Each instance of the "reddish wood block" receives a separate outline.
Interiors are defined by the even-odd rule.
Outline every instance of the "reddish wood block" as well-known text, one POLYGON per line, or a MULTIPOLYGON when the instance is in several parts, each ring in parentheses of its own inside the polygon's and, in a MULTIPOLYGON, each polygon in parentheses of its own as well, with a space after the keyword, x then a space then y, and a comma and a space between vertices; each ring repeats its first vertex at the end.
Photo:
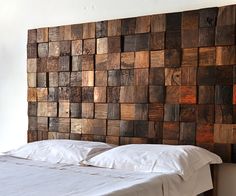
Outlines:
POLYGON ((82 71, 82 86, 94 86, 94 71, 82 71))
POLYGON ((28 34, 27 39, 28 37, 27 43, 36 43, 37 41, 37 30, 35 29, 30 29, 29 31, 28 29, 28 34))
POLYGON ((199 26, 202 27, 214 27, 216 24, 218 9, 219 8, 205 8, 207 9, 202 9, 199 11, 200 15, 199 26))
POLYGON ((215 62, 216 56, 216 52, 215 47, 208 47, 206 48, 200 48, 199 51, 199 65, 202 66, 214 66, 216 61, 215 62))
POLYGON ((230 6, 230 5, 228 6, 220 7, 218 11, 217 24, 217 26, 232 25, 236 24, 236 15, 235 17, 236 13, 235 6, 230 6))
POLYGON ((70 55, 71 53, 71 42, 69 41, 60 41, 60 55, 62 56, 66 55, 70 55))
POLYGON ((120 86, 120 70, 111 70, 109 71, 108 72, 108 86, 120 86))
POLYGON ((37 29, 37 43, 46 42, 48 42, 48 28, 41 28, 37 29))
POLYGON ((143 51, 139 52, 136 52, 135 55, 135 62, 134 67, 137 68, 148 68, 149 66, 149 52, 147 51, 143 51))
POLYGON ((107 90, 107 102, 110 103, 118 103, 120 99, 120 87, 108 87, 107 90))
POLYGON ((164 107, 164 121, 179 121, 180 112, 180 108, 178 104, 165 104, 164 107))
POLYGON ((70 102, 75 102, 73 103, 81 102, 81 96, 82 92, 81 91, 81 87, 71 87, 70 91, 71 89, 70 98, 70 102))
MULTIPOLYGON (((59 118, 59 122, 58 131, 64 133, 69 133, 70 131, 70 118, 59 118)), ((59 133, 58 137, 62 139, 67 139, 67 136, 69 139, 69 134, 67 135, 62 134, 60 135, 59 133)))
POLYGON ((70 94, 71 92, 69 87, 59 87, 59 101, 68 101, 70 97, 70 94))
POLYGON ((155 33, 151 33, 150 42, 150 48, 151 50, 155 50, 164 49, 165 45, 165 32, 157 32, 155 33))
POLYGON ((108 120, 107 123, 107 135, 110 136, 119 136, 120 134, 120 122, 122 121, 118 120, 108 120))
POLYGON ((167 86, 166 89, 166 98, 165 96, 166 101, 164 102, 171 104, 178 104, 180 101, 180 86, 167 86))
POLYGON ((134 84, 134 70, 132 69, 124 69, 126 70, 121 70, 120 75, 120 85, 123 86, 130 86, 134 84))
POLYGON ((124 120, 135 120, 135 104, 121 104, 121 119, 124 120))
POLYGON ((198 89, 198 103, 201 104, 214 104, 215 96, 214 86, 199 86, 198 89))
POLYGON ((194 122, 196 121, 197 113, 197 109, 196 105, 181 105, 180 112, 180 121, 187 122, 194 122))
POLYGON ((151 32, 164 32, 166 29, 166 15, 164 14, 160 14, 156 15, 152 15, 151 18, 151 32))
POLYGON ((37 98, 37 88, 28 88, 28 92, 27 99, 28 102, 36 102, 37 98))
POLYGON ((126 121, 122 120, 121 122, 120 120, 120 136, 122 136, 129 137, 134 136, 134 125, 133 121, 126 121))
POLYGON ((57 57, 49 57, 47 60, 47 65, 46 63, 47 67, 47 71, 50 72, 57 72, 58 71, 59 63, 59 58, 57 57))
POLYGON ((95 86, 107 86, 107 71, 96 71, 95 74, 95 86))
POLYGON ((197 47, 198 45, 198 38, 199 36, 198 29, 189 29, 191 30, 187 29, 189 30, 182 30, 182 48, 190 48, 197 47))
POLYGON ((147 69, 135 69, 134 72, 134 84, 137 85, 148 85, 148 80, 149 70, 147 69))
POLYGON ((133 103, 134 101, 134 95, 135 87, 133 86, 121 86, 120 89, 120 103, 133 103))
POLYGON ((215 28, 211 27, 209 28, 200 28, 199 31, 199 38, 198 45, 201 46, 214 46, 215 44, 215 28))
POLYGON ((232 124, 233 122, 233 106, 231 105, 216 105, 215 108, 215 122, 218 123, 232 124))
POLYGON ((37 87, 47 87, 48 82, 47 73, 37 73, 37 87))
POLYGON ((196 85, 197 77, 197 67, 182 67, 181 70, 181 84, 184 85, 196 85))
POLYGON ((107 119, 108 109, 108 104, 95 104, 95 118, 98 119, 107 119))
POLYGON ((83 37, 83 24, 74 24, 76 25, 71 25, 71 36, 72 40, 82 39, 83 37))
POLYGON ((164 122, 163 125, 163 139, 166 140, 179 140, 180 131, 180 127, 179 122, 164 122))
POLYGON ((48 95, 48 89, 46 88, 37 88, 37 100, 40 101, 47 101, 48 95))
POLYGON ((82 84, 82 72, 71 72, 70 85, 71 86, 81 86, 82 84))
POLYGON ((97 39, 97 54, 104 54, 108 53, 108 39, 106 36, 105 38, 101 38, 97 39))
POLYGON ((82 134, 82 119, 79 119, 71 118, 71 133, 82 134))
POLYGON ((197 122, 200 123, 214 123, 214 119, 215 111, 214 105, 198 105, 198 115, 197 122))
POLYGON ((164 68, 152 68, 150 69, 149 80, 149 84, 152 85, 164 85, 165 81, 165 77, 164 68))
POLYGON ((232 65, 236 63, 236 47, 234 46, 224 46, 222 47, 216 47, 216 65, 232 65))
POLYGON ((70 56, 60 56, 59 59, 59 68, 58 66, 59 70, 60 71, 70 71, 70 56))
POLYGON ((209 124, 197 124, 196 135, 196 143, 199 144, 204 143, 202 144, 207 143, 213 143, 213 136, 214 130, 214 126, 215 125, 207 123, 209 124))
POLYGON ((38 57, 43 58, 43 57, 47 57, 48 55, 48 43, 39 43, 38 46, 38 57))
POLYGON ((59 27, 50 27, 48 31, 49 31, 48 35, 49 33, 49 41, 60 41, 60 32, 59 27))
POLYGON ((232 85, 233 83, 233 67, 231 66, 217 66, 216 69, 216 84, 223 85, 221 84, 226 85, 232 85))
POLYGON ((58 93, 58 88, 48 88, 48 101, 53 102, 58 102, 59 98, 58 93))
POLYGON ((180 65, 180 60, 181 56, 179 55, 181 55, 180 50, 174 49, 167 49, 169 50, 165 50, 165 60, 164 58, 165 67, 179 67, 180 65))
POLYGON ((147 144, 148 140, 147 138, 133 137, 120 137, 120 145, 133 144, 147 144))
POLYGON ((72 38, 72 34, 71 25, 64 25, 66 26, 61 26, 59 27, 60 35, 60 40, 71 40, 72 38))
POLYGON ((28 130, 33 131, 37 130, 37 117, 29 117, 28 120, 28 130))
POLYGON ((40 131, 46 131, 47 133, 48 129, 48 118, 46 117, 38 117, 37 120, 37 130, 40 131))
POLYGON ((129 18, 125 19, 122 19, 121 22, 122 25, 121 28, 122 35, 126 35, 135 34, 136 24, 136 18, 129 18))
POLYGON ((199 25, 199 12, 197 11, 185 11, 187 12, 183 12, 182 15, 182 22, 181 26, 183 26, 180 28, 185 29, 198 29, 199 25))
POLYGON ((73 56, 76 55, 82 55, 83 50, 82 49, 82 40, 74 40, 76 41, 72 41, 72 45, 71 48, 72 46, 71 50, 73 50, 71 52, 73 56))
POLYGON ((100 22, 96 22, 96 38, 106 37, 108 34, 108 22, 106 21, 102 21, 100 22))
POLYGON ((36 77, 36 73, 28 73, 27 76, 27 81, 28 87, 32 88, 36 87, 36 82, 37 84, 36 77))
POLYGON ((27 72, 29 73, 33 73, 37 72, 37 59, 35 58, 31 58, 33 59, 27 59, 27 72))
POLYGON ((220 85, 216 85, 215 88, 215 104, 230 104, 228 105, 232 104, 233 96, 233 86, 220 85))
POLYGON ((134 68, 134 52, 124 52, 126 53, 121 53, 121 68, 124 69, 130 69, 134 68))
POLYGON ((177 68, 166 68, 165 71, 165 84, 166 86, 171 85, 180 85, 181 83, 181 69, 177 68))
POLYGON ((95 54, 96 44, 96 40, 94 39, 85 39, 87 40, 83 40, 83 54, 95 54))
POLYGON ((190 144, 194 145, 195 144, 196 128, 196 124, 191 122, 181 122, 180 125, 180 139, 179 139, 181 144, 190 144))
POLYGON ((70 116, 73 118, 81 118, 82 116, 81 117, 82 111, 82 104, 80 103, 70 103, 70 116))
POLYGON ((226 144, 231 144, 235 142, 235 129, 234 131, 235 125, 229 124, 214 124, 214 142, 226 144))
POLYGON ((28 102, 28 116, 35 116, 36 118, 37 114, 37 103, 35 102, 28 102))
POLYGON ((87 102, 89 103, 94 102, 94 87, 82 87, 82 102, 87 102))
POLYGON ((72 56, 72 71, 81 71, 82 69, 82 56, 72 56))
POLYGON ((117 36, 121 35, 121 20, 109 20, 108 23, 108 36, 117 36))
POLYGON ((215 67, 210 66, 207 66, 203 67, 199 67, 198 70, 197 75, 197 79, 198 85, 214 85, 215 83, 216 78, 215 77, 215 67))
POLYGON ((49 87, 58 87, 58 73, 56 72, 50 72, 49 75, 49 87))
POLYGON ((138 33, 143 33, 150 32, 150 16, 144 16, 140 17, 137 17, 136 20, 136 27, 135 31, 136 35, 138 33))
POLYGON ((148 121, 141 120, 138 120, 134 121, 134 136, 137 137, 148 137, 149 127, 148 121))
POLYGON ((163 104, 159 104, 153 103, 154 104, 149 104, 148 109, 149 109, 149 113, 148 114, 149 116, 149 120, 159 121, 163 121, 164 119, 164 109, 163 104))
POLYGON ((108 106, 108 113, 107 115, 108 119, 120 119, 120 105, 118 104, 109 103, 108 106))
POLYGON ((85 71, 93 71, 94 69, 94 55, 83 55, 82 58, 82 70, 85 71))
POLYGON ((106 87, 94 87, 94 102, 103 103, 107 102, 106 101, 106 87))
POLYGON ((108 54, 107 69, 110 70, 116 69, 120 69, 120 53, 110 53, 112 54, 108 54))
POLYGON ((169 13, 171 14, 166 14, 166 28, 167 32, 169 30, 176 30, 181 29, 181 13, 169 13))
POLYGON ((49 52, 48 56, 50 57, 54 56, 55 57, 59 57, 60 55, 60 42, 49 42, 49 52))
POLYGON ((198 66, 198 48, 185 48, 187 49, 183 49, 182 52, 182 66, 198 66))
POLYGON ((153 67, 164 67, 164 50, 159 50, 161 51, 151 51, 150 56, 151 54, 150 60, 151 58, 150 66, 153 67))
POLYGON ((163 103, 165 98, 165 87, 163 86, 149 86, 149 102, 152 103, 163 103))
POLYGON ((94 104, 92 103, 82 103, 82 118, 93 118, 94 116, 94 104))
POLYGON ((27 44, 27 58, 37 58, 38 51, 36 50, 38 50, 37 45, 36 43, 30 43, 32 44, 27 44))
POLYGON ((195 104, 196 102, 196 98, 197 100, 196 96, 197 96, 196 90, 196 86, 181 86, 180 89, 181 89, 180 98, 180 103, 183 104, 195 104))
POLYGON ((96 27, 95 23, 84 23, 83 26, 83 39, 95 38, 95 31, 96 27))
POLYGON ((65 86, 69 86, 70 84, 70 72, 59 72, 59 85, 60 87, 65 86))
POLYGON ((37 61, 37 72, 47 72, 47 58, 38 58, 37 61))

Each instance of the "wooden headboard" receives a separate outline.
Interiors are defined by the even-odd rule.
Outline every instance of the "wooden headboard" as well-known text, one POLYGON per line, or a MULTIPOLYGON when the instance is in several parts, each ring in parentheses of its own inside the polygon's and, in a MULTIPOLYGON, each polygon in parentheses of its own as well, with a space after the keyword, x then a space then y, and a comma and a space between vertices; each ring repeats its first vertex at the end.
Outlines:
POLYGON ((220 155, 225 161, 232 162, 236 155, 236 112, 236 49, 236 5, 217 8, 210 8, 179 13, 163 14, 80 24, 34 29, 28 31, 27 58, 28 86, 28 114, 29 118, 28 135, 28 142, 45 139, 62 138, 101 141, 117 144, 140 143, 191 144, 206 148, 220 155))

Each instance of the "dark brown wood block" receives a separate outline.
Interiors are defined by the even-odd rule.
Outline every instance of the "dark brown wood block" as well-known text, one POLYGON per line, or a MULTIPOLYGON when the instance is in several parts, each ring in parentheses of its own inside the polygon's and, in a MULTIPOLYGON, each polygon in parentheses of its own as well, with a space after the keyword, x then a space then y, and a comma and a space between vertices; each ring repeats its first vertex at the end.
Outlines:
POLYGON ((153 67, 164 67, 164 50, 159 50, 161 51, 151 51, 150 56, 151 56, 150 59, 151 59, 150 66, 153 67))
POLYGON ((108 105, 108 109, 107 118, 110 119, 114 119, 112 120, 116 119, 120 119, 120 108, 119 104, 117 104, 109 103, 108 105))
POLYGON ((29 117, 28 120, 28 130, 33 131, 37 130, 37 117, 29 117))
POLYGON ((79 119, 71 118, 71 133, 81 134, 82 132, 82 119, 79 119))
POLYGON ((28 141, 28 143, 33 142, 38 140, 38 133, 39 132, 35 131, 28 130, 27 135, 28 139, 27 143, 28 141))
POLYGON ((59 59, 59 68, 58 66, 59 71, 70 71, 70 56, 60 56, 59 59))
POLYGON ((166 14, 166 28, 167 32, 169 30, 176 30, 181 29, 181 13, 169 13, 171 14, 166 14))
POLYGON ((141 120, 137 120, 135 121, 134 122, 134 136, 137 137, 148 137, 148 132, 149 128, 148 130, 149 126, 148 121, 141 120))
POLYGON ((121 41, 120 37, 116 36, 118 37, 108 37, 108 53, 116 53, 121 52, 121 41))
POLYGON ((215 104, 232 104, 233 96, 233 86, 217 85, 215 87, 215 104))
POLYGON ((180 98, 180 103, 183 104, 195 104, 197 101, 197 97, 196 86, 181 86, 180 89, 181 89, 180 98))
POLYGON ((197 11, 185 11, 187 12, 183 12, 182 15, 182 27, 180 28, 185 29, 198 29, 199 25, 199 12, 197 11))
POLYGON ((47 73, 37 73, 37 87, 47 87, 48 82, 47 73))
POLYGON ((60 32, 59 27, 51 27, 47 30, 49 31, 48 35, 49 33, 48 37, 49 35, 49 41, 60 41, 60 32))
POLYGON ((192 122, 181 122, 180 125, 180 137, 179 139, 181 144, 189 144, 187 145, 191 144, 193 145, 195 144, 196 128, 196 123, 192 122))
POLYGON ((86 119, 88 120, 83 119, 86 121, 83 121, 82 128, 82 133, 88 134, 101 135, 106 135, 106 120, 100 119, 86 119))
POLYGON ((111 70, 109 71, 108 72, 108 86, 120 86, 120 70, 111 70))
POLYGON ((234 45, 235 43, 235 25, 226 25, 224 26, 218 26, 216 27, 216 31, 215 44, 218 45, 234 45))
POLYGON ((37 44, 38 43, 30 43, 32 44, 27 44, 27 58, 37 58, 38 53, 37 49, 38 51, 37 44))
POLYGON ((49 41, 48 38, 48 28, 38 28, 37 31, 37 42, 39 43, 44 42, 48 42, 49 41))
POLYGON ((99 22, 96 22, 96 38, 106 37, 108 34, 108 21, 103 21, 99 22))
POLYGON ((214 119, 215 111, 214 105, 198 105, 198 115, 197 122, 200 123, 214 123, 214 119))
POLYGON ((82 104, 80 103, 70 103, 70 116, 73 118, 81 118, 82 116, 81 117, 82 113, 82 104))
POLYGON ((165 46, 167 49, 171 49, 180 48, 181 46, 181 32, 180 30, 176 30, 174 31, 168 31, 166 32, 165 41, 165 46))
POLYGON ((95 33, 96 27, 95 23, 84 23, 83 26, 83 39, 95 38, 95 33))
POLYGON ((65 86, 69 86, 70 84, 70 72, 59 72, 59 86, 61 87, 65 86))
POLYGON ((33 58, 31 59, 27 59, 27 72, 29 73, 33 73, 37 72, 37 58, 33 58))
POLYGON ((83 54, 95 54, 96 46, 96 40, 94 39, 85 39, 87 40, 83 40, 83 54))
POLYGON ((37 100, 40 101, 47 101, 48 95, 48 89, 46 88, 37 88, 37 100))
POLYGON ((180 112, 180 108, 178 104, 165 104, 164 107, 164 121, 179 121, 180 112))
POLYGON ((148 68, 149 66, 149 52, 147 51, 139 51, 141 52, 136 52, 135 55, 135 60, 134 67, 137 68, 148 68))
POLYGON ((134 84, 134 70, 132 69, 123 69, 125 70, 121 70, 120 75, 120 85, 123 86, 130 86, 134 84))
POLYGON ((43 58, 43 57, 47 57, 48 55, 48 43, 39 43, 38 46, 38 57, 43 58))
POLYGON ((28 88, 27 99, 28 102, 36 102, 37 98, 37 88, 28 88))
POLYGON ((148 86, 134 86, 134 98, 133 96, 134 100, 134 103, 147 103, 148 101, 148 86))
POLYGON ((120 123, 120 136, 130 137, 134 136, 134 121, 127 121, 121 120, 120 123))
POLYGON ((49 57, 47 60, 46 64, 47 68, 47 71, 50 72, 57 72, 58 71, 59 63, 59 58, 57 57, 49 57))
POLYGON ((89 118, 87 119, 91 118, 94 118, 94 103, 82 103, 82 118, 89 118))
POLYGON ((180 67, 181 59, 180 61, 181 57, 181 53, 180 50, 174 49, 167 49, 169 50, 165 50, 165 57, 164 59, 165 63, 165 67, 180 67))
POLYGON ((104 54, 108 53, 108 39, 106 36, 105 38, 101 38, 97 39, 97 51, 96 49, 97 53, 98 54, 104 54))
POLYGON ((225 162, 230 162, 233 160, 231 159, 232 153, 232 145, 230 144, 223 144, 215 143, 214 146, 214 153, 215 153, 221 157, 224 163, 225 162))
POLYGON ((182 30, 182 48, 190 48, 197 47, 198 45, 198 38, 199 36, 198 29, 189 29, 191 30, 187 29, 189 30, 182 30))
POLYGON ((60 42, 49 42, 49 52, 48 56, 51 57, 52 56, 56 57, 60 56, 60 42))
POLYGON ((71 40, 72 38, 71 29, 71 25, 63 25, 65 26, 61 26, 59 27, 60 35, 60 40, 71 40))
POLYGON ((149 70, 147 69, 135 69, 134 72, 134 84, 137 85, 148 85, 148 80, 149 70))
MULTIPOLYGON (((157 32, 155 33, 151 33, 150 40, 150 48, 151 50, 155 50, 164 49, 165 45, 165 32, 157 32)), ((166 48, 167 47, 170 46, 167 43, 166 48)), ((167 40, 169 41, 169 39, 167 40)), ((168 43, 170 42, 167 42, 168 43)))
POLYGON ((233 85, 233 104, 236 104, 236 85, 233 85))
POLYGON ((134 35, 127 35, 129 36, 124 36, 124 39, 123 43, 124 41, 123 50, 126 52, 131 52, 136 50, 136 36, 134 35))
POLYGON ((152 138, 160 140, 162 140, 163 136, 163 123, 161 122, 157 122, 149 121, 149 129, 148 138, 152 138))
POLYGON ((118 103, 120 99, 120 87, 108 87, 107 90, 107 102, 110 103, 118 103))
POLYGON ((213 143, 213 137, 214 129, 214 125, 209 123, 205 124, 204 124, 200 123, 202 124, 197 124, 196 135, 196 143, 199 144, 213 143))
POLYGON ((200 48, 199 51, 199 66, 214 66, 216 61, 215 62, 216 58, 216 52, 215 47, 203 47, 205 48, 200 48))
POLYGON ((59 87, 59 101, 68 101, 69 100, 71 91, 69 87, 59 87))
POLYGON ((214 104, 215 97, 215 93, 214 86, 199 86, 198 89, 198 103, 201 104, 214 104))
POLYGON ((98 119, 107 119, 108 109, 108 104, 97 104, 96 102, 95 107, 95 118, 98 119))
POLYGON ((122 121, 118 120, 108 120, 107 123, 107 135, 110 136, 120 136, 120 122, 122 121))
POLYGON ((144 16, 140 17, 137 17, 136 20, 136 27, 135 31, 136 35, 138 33, 143 33, 150 32, 150 16, 144 16))
POLYGON ((106 87, 94 87, 94 102, 101 103, 105 103, 106 101, 106 87))
POLYGON ((134 102, 134 98, 135 88, 134 86, 121 86, 120 89, 120 100, 119 98, 120 103, 132 103, 134 102))
POLYGON ((35 29, 32 29, 28 30, 28 36, 27 43, 36 43, 37 41, 37 30, 35 29))
POLYGON ((163 104, 151 103, 153 104, 149 104, 148 108, 149 112, 149 120, 157 121, 161 121, 160 122, 164 120, 164 108, 163 104))
POLYGON ((47 58, 38 58, 37 61, 37 72, 47 72, 47 58))
POLYGON ((124 69, 130 69, 134 68, 134 52, 124 52, 126 53, 121 53, 121 68, 124 69))
POLYGON ((108 36, 117 36, 121 35, 121 20, 119 19, 117 20, 109 20, 108 23, 108 36))
POLYGON ((135 120, 148 120, 148 104, 135 104, 135 120))
MULTIPOLYGON (((70 118, 59 118, 58 131, 64 133, 69 133, 70 131, 70 118)), ((61 138, 65 138, 66 140, 65 135, 61 135, 63 137, 61 138)), ((60 138, 60 134, 59 137, 60 138)), ((69 138, 69 135, 68 136, 69 138)))
POLYGON ((179 138, 180 132, 180 127, 179 122, 164 122, 163 125, 163 139, 166 140, 177 140, 178 142, 179 138))
POLYGON ((48 132, 46 131, 38 131, 38 139, 39 141, 43 140, 47 140, 48 138, 48 132))
POLYGON ((48 101, 52 102, 50 101, 54 102, 58 102, 59 99, 58 94, 58 88, 48 88, 48 101))
POLYGON ((106 136, 106 143, 110 144, 119 145, 119 137, 113 136, 106 136))
MULTIPOLYGON (((165 84, 166 86, 173 85, 180 85, 181 83, 181 69, 177 68, 166 68, 165 71, 165 84)), ((161 83, 160 85, 162 85, 161 83)))
POLYGON ((231 66, 220 66, 216 67, 216 84, 223 85, 221 84, 226 85, 232 85, 233 83, 233 67, 231 66))
POLYGON ((94 87, 82 87, 82 102, 85 102, 90 103, 94 102, 94 87))
POLYGON ((59 118, 49 118, 49 131, 56 132, 58 131, 59 123, 59 118))
POLYGON ((165 99, 165 87, 163 86, 149 86, 149 102, 152 103, 163 103, 165 99))
POLYGON ((182 67, 181 70, 181 84, 184 85, 196 85, 197 77, 197 67, 182 67))
POLYGON ((81 71, 82 69, 82 56, 72 56, 72 71, 81 71))
POLYGON ((182 52, 182 66, 198 66, 198 48, 185 48, 187 49, 183 49, 182 52))
POLYGON ((95 86, 107 86, 107 71, 96 71, 95 74, 95 86))
POLYGON ((85 71, 93 71, 94 69, 94 55, 83 55, 82 58, 82 70, 85 71))
POLYGON ((48 131, 48 117, 38 117, 37 120, 37 130, 40 131, 48 131))
POLYGON ((149 42, 150 38, 150 34, 148 33, 144 33, 142 34, 136 34, 135 37, 135 51, 142 51, 149 50, 150 45, 149 42))
POLYGON ((82 71, 82 86, 94 86, 94 71, 82 71))
POLYGON ((73 103, 81 102, 81 96, 82 92, 81 91, 81 87, 71 87, 70 100, 70 102, 75 102, 73 103))
POLYGON ((71 36, 72 40, 82 39, 83 37, 83 24, 74 24, 76 25, 71 25, 71 36))
POLYGON ((150 69, 149 80, 149 84, 152 85, 164 85, 165 83, 165 72, 164 68, 152 68, 150 69))
POLYGON ((37 103, 35 102, 28 102, 28 116, 32 116, 31 117, 35 116, 36 118, 37 114, 37 103))
POLYGON ((82 86, 82 72, 71 72, 70 82, 70 86, 82 86))
POLYGON ((122 19, 121 22, 121 26, 122 24, 121 29, 122 35, 126 35, 135 34, 136 24, 136 18, 128 18, 126 19, 122 19))
POLYGON ((221 47, 216 47, 216 65, 231 65, 236 64, 236 46, 225 46, 221 47))
POLYGON ((133 137, 120 137, 120 145, 133 144, 145 144, 149 141, 148 140, 147 138, 133 137))
POLYGON ((36 87, 37 83, 37 74, 35 73, 28 73, 27 76, 27 81, 28 87, 32 88, 36 87))
POLYGON ((176 104, 180 103, 180 86, 167 86, 166 89, 166 93, 165 102, 171 104, 176 104))
POLYGON ((217 18, 218 8, 205 8, 207 9, 202 9, 199 11, 200 15, 199 26, 202 27, 214 27, 216 26, 216 22, 217 18))
POLYGON ((214 85, 215 83, 216 78, 215 77, 215 67, 209 66, 205 66, 207 67, 199 67, 198 70, 197 75, 197 79, 198 85, 214 85))
POLYGON ((215 44, 215 28, 211 27, 207 28, 199 28, 199 39, 198 44, 200 47, 205 46, 214 46, 215 44))
POLYGON ((180 110, 180 121, 185 122, 196 122, 197 113, 197 109, 196 105, 181 105, 180 110))
POLYGON ((151 18, 151 32, 164 32, 166 29, 166 15, 164 14, 160 14, 156 15, 152 15, 151 18))
POLYGON ((70 55, 71 53, 71 42, 69 41, 60 41, 60 55, 62 56, 66 55, 70 55))
POLYGON ((82 40, 74 40, 76 41, 72 41, 71 52, 73 56, 76 55, 82 55, 83 50, 82 49, 82 40))
POLYGON ((233 123, 233 106, 231 105, 216 105, 215 108, 215 121, 216 123, 231 124, 233 123))
POLYGON ((220 7, 218 11, 217 24, 217 26, 232 25, 236 24, 236 13, 235 6, 232 5, 231 7, 230 5, 228 6, 220 7))

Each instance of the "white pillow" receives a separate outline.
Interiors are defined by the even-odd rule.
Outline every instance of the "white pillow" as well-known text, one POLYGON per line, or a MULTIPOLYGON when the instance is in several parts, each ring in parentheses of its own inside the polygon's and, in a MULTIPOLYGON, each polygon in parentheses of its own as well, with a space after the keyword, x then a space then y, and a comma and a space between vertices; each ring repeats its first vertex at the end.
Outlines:
POLYGON ((194 172, 207 164, 223 163, 220 157, 206 150, 199 147, 187 145, 178 146, 172 145, 140 144, 132 144, 116 147, 89 159, 82 162, 88 165, 100 167, 120 169, 131 170, 136 171, 153 172, 176 173, 183 177, 184 180, 187 180, 194 172))
POLYGON ((80 164, 84 160, 107 150, 111 149, 113 146, 105 143, 99 142, 83 141, 69 140, 65 140, 59 139, 61 140, 46 140, 29 143, 15 150, 9 151, 4 154, 16 157, 34 160, 40 161, 44 161, 52 163, 80 164))

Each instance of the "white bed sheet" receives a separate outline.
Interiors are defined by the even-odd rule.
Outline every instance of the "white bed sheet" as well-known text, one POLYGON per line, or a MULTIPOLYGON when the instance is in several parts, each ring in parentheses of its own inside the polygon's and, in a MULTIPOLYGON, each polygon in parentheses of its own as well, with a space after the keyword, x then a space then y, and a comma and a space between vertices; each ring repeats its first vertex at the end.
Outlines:
POLYGON ((185 182, 176 174, 149 173, 124 171, 120 170, 78 166, 61 164, 51 164, 44 162, 39 162, 6 156, 0 156, 0 195, 15 196, 87 196, 96 196, 100 195, 119 196, 144 196, 194 196, 202 192, 212 188, 211 178, 205 174, 209 173, 209 167, 205 167, 203 172, 198 172, 189 180, 185 182), (203 176, 204 178, 199 181, 203 176))

